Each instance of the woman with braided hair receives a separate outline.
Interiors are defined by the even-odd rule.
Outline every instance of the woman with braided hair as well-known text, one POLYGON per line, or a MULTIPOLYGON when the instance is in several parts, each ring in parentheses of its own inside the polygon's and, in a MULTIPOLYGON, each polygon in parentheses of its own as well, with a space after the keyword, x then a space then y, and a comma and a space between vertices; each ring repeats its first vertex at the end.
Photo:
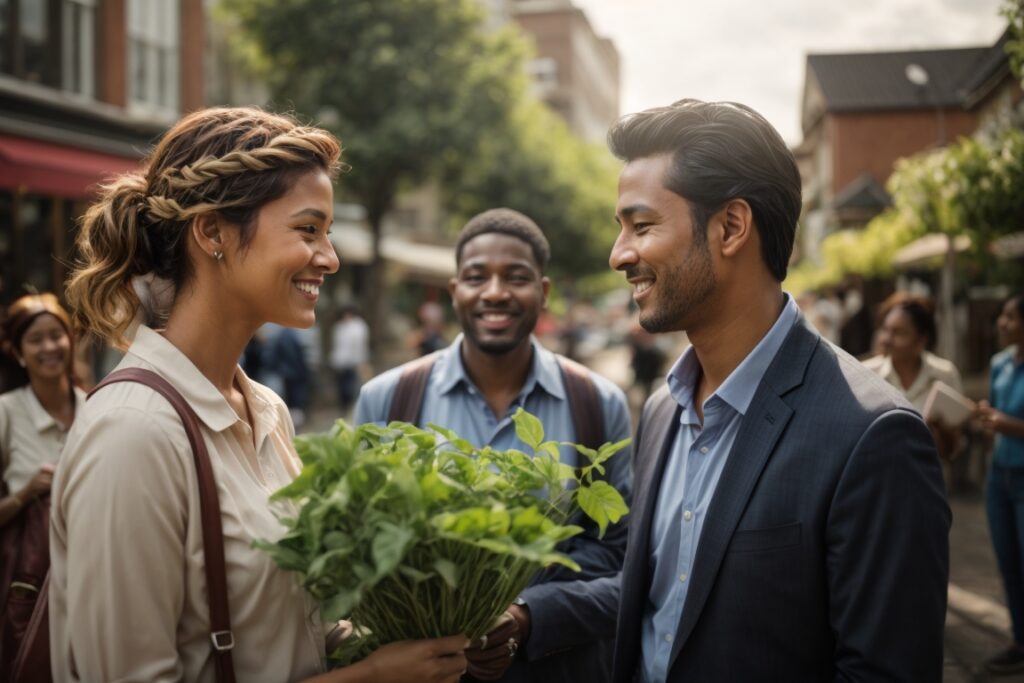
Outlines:
MULTIPOLYGON (((277 538, 284 531, 266 500, 299 473, 301 465, 291 445, 294 430, 283 402, 267 389, 249 380, 236 364, 248 340, 263 323, 309 328, 322 281, 340 266, 328 237, 340 148, 331 134, 258 109, 236 108, 198 111, 184 118, 166 134, 149 157, 143 172, 124 175, 107 185, 83 219, 78 241, 81 259, 67 289, 78 325, 128 349, 120 367, 152 370, 173 385, 195 411, 212 466, 220 505, 235 674, 238 681, 294 681, 455 682, 465 667, 464 636, 391 644, 353 666, 324 673, 325 631, 311 597, 266 554, 253 548, 253 540, 277 538)), ((123 381, 100 389, 83 407, 74 424, 52 488, 50 628, 55 681, 216 681, 197 475, 185 429, 171 405, 150 386, 123 381)))

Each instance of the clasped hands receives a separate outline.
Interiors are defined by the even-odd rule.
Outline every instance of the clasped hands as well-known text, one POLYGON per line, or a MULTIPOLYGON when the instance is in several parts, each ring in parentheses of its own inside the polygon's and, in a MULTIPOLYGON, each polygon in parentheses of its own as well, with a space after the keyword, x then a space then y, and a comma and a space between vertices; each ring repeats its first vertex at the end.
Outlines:
POLYGON ((530 615, 528 607, 519 605, 511 605, 504 613, 497 618, 488 633, 464 651, 467 662, 467 672, 475 678, 482 681, 498 680, 511 665, 519 648, 524 646, 530 631, 530 615))

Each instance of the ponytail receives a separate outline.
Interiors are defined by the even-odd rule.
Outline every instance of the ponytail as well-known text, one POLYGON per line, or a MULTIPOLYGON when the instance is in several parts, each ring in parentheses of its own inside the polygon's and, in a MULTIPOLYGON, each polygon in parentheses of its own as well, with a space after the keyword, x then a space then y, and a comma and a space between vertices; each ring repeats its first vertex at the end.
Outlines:
POLYGON ((71 307, 76 328, 90 331, 117 346, 125 346, 124 334, 139 307, 139 299, 131 283, 133 277, 153 271, 142 233, 142 213, 148 183, 142 173, 128 173, 102 187, 99 200, 87 210, 82 220, 77 240, 80 261, 67 286, 67 297, 71 307))

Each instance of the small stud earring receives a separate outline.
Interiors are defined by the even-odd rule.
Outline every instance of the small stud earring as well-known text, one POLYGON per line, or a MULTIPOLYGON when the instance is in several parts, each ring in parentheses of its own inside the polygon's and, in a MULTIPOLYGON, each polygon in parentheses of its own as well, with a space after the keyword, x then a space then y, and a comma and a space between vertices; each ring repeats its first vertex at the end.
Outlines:
POLYGON ((213 253, 213 258, 214 256, 215 260, 219 262, 223 260, 224 255, 222 251, 216 249, 213 253))
POLYGON ((18 356, 17 360, 18 364, 23 368, 27 367, 26 366, 26 363, 24 359, 18 356))

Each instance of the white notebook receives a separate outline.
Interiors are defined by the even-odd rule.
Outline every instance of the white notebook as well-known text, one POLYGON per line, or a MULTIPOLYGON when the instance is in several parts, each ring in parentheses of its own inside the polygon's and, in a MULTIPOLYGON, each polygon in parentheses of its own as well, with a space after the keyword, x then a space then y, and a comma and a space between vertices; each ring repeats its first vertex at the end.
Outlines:
POLYGON ((964 424, 970 417, 975 407, 975 403, 948 385, 940 381, 936 381, 933 385, 926 400, 922 413, 925 420, 939 420, 949 427, 958 427, 964 424))

